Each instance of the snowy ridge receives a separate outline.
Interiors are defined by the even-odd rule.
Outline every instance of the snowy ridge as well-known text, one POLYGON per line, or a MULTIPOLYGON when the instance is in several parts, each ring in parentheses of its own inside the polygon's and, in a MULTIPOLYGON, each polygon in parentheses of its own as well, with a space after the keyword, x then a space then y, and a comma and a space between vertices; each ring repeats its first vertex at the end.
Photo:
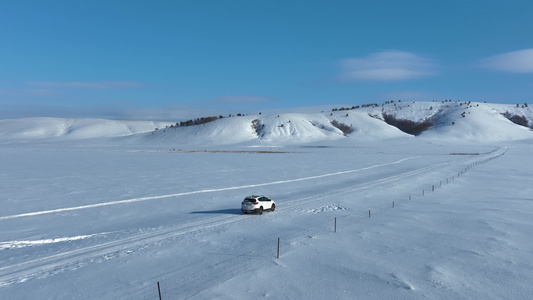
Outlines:
POLYGON ((308 114, 288 114, 227 118, 199 126, 167 128, 120 137, 85 141, 82 148, 68 135, 49 138, 64 142, 48 143, 36 138, 34 143, 0 142, 0 181, 2 189, 0 219, 0 299, 158 299, 158 282, 163 298, 226 299, 277 298, 334 299, 529 299, 532 275, 531 206, 533 165, 527 163, 533 147, 530 141, 492 144, 455 142, 439 143, 424 137, 433 130, 476 124, 488 120, 516 126, 490 109, 479 109, 461 117, 463 110, 423 109, 424 113, 401 111, 423 120, 429 113, 436 122, 435 128, 414 138, 373 116, 396 109, 392 104, 376 108, 308 114), (258 193, 268 195, 278 203, 277 211, 259 216, 243 215, 239 209, 243 196, 258 193), (212 149, 196 147, 182 151, 161 150, 162 143, 180 139, 185 143, 237 143, 212 149), (346 136, 332 125, 333 120, 352 125, 353 131, 346 136), (273 284, 242 286, 251 278, 259 278, 273 284), (244 145, 269 145, 258 151, 242 151, 244 145), (376 138, 378 142, 356 143, 364 138, 376 138), (287 147, 281 151, 271 151, 272 144, 287 147), (281 240, 280 257, 276 257, 276 242, 281 240), (313 141, 311 145, 297 145, 294 141, 313 141), (396 138, 383 140, 388 135, 396 138))
MULTIPOLYGON (((450 109, 442 110, 438 115, 436 125, 433 129, 422 134, 423 136, 427 136, 433 138, 440 138, 462 140, 496 141, 515 140, 531 139, 533 131, 529 128, 515 124, 503 116, 503 107, 497 107, 500 111, 491 106, 482 104, 469 106, 456 106, 450 109)), ((528 120, 532 120, 532 115, 530 110, 516 111, 517 114, 527 115, 528 120)))
POLYGON ((63 139, 78 139, 126 137, 125 141, 135 141, 145 143, 174 143, 184 145, 208 145, 250 143, 259 145, 298 144, 319 141, 346 139, 356 140, 397 138, 411 136, 382 121, 384 113, 398 118, 419 122, 430 121, 435 125, 419 136, 424 138, 450 140, 496 141, 533 139, 533 131, 528 127, 517 125, 506 118, 504 114, 514 115, 527 119, 529 127, 533 126, 533 109, 524 106, 463 102, 416 102, 406 103, 398 102, 363 108, 316 113, 290 113, 275 115, 249 115, 218 119, 212 122, 194 126, 172 126, 171 123, 142 121, 121 121, 98 119, 31 118, 0 120, 0 140, 63 139), (351 132, 346 135, 334 125, 335 123, 351 127, 351 132))
POLYGON ((380 116, 382 112, 395 116, 400 119, 405 119, 420 122, 427 120, 434 124, 430 129, 419 136, 432 139, 474 141, 505 141, 530 139, 533 138, 533 132, 530 128, 518 125, 507 119, 504 115, 505 113, 525 117, 529 122, 529 126, 533 127, 533 108, 511 105, 478 103, 472 102, 421 102, 419 103, 403 103, 387 104, 381 107, 374 108, 374 114, 380 116))
POLYGON ((0 120, 0 139, 5 140, 26 140, 41 139, 60 138, 83 139, 125 136, 150 131, 158 127, 163 127, 169 124, 165 122, 139 121, 128 121, 97 119, 77 119, 47 118, 43 117, 41 118, 32 118, 10 119, 0 120))

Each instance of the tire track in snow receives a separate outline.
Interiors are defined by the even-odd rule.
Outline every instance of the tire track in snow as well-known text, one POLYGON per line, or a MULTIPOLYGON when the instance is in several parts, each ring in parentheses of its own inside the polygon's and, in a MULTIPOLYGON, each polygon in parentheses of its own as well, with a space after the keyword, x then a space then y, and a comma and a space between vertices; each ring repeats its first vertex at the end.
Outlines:
MULTIPOLYGON (((69 270, 73 266, 85 265, 106 257, 114 257, 129 251, 135 251, 148 245, 154 245, 162 241, 178 238, 196 232, 207 230, 211 228, 248 220, 247 216, 239 215, 230 216, 222 215, 166 228, 158 228, 154 231, 150 230, 121 238, 111 241, 48 256, 0 268, 0 287, 27 281, 34 278, 46 277, 69 270)), ((398 180, 409 176, 426 172, 450 163, 438 163, 387 177, 359 184, 333 193, 333 195, 368 188, 398 180)), ((296 179, 253 185, 247 185, 246 187, 293 182, 344 174, 400 163, 413 158, 408 158, 391 163, 381 164, 358 169, 296 179)), ((303 203, 313 203, 324 199, 324 195, 318 195, 313 200, 305 196, 291 200, 291 203, 287 205, 287 209, 299 207, 303 203)), ((243 188, 245 187, 233 187, 224 189, 215 189, 215 191, 222 190, 243 188)), ((171 197, 170 195, 160 196, 160 198, 171 197)), ((206 192, 206 190, 202 190, 195 193, 206 192)), ((326 194, 332 196, 331 191, 326 194)), ((157 197, 149 197, 157 199, 157 197)))
POLYGON ((124 204, 161 199, 207 193, 225 191, 242 189, 273 185, 318 179, 328 177, 341 175, 363 171, 375 168, 383 167, 401 163, 418 157, 420 156, 408 157, 394 162, 374 165, 358 169, 337 172, 313 176, 277 181, 255 184, 222 188, 208 189, 164 195, 135 198, 130 199, 106 202, 87 205, 63 208, 18 214, 14 215, 0 217, 0 220, 4 220, 35 216, 72 211, 109 206, 124 204))
POLYGON ((5 250, 40 245, 72 241, 79 240, 104 235, 108 233, 99 233, 97 234, 83 235, 70 237, 52 238, 48 239, 34 240, 18 241, 14 241, 0 242, 0 250, 5 250))
MULTIPOLYGON (((213 217, 167 228, 158 228, 156 232, 151 230, 111 241, 48 256, 0 268, 0 287, 25 281, 35 278, 51 276, 69 269, 69 267, 85 264, 113 254, 119 254, 126 251, 139 248, 166 240, 192 233, 248 219, 241 215, 231 216, 223 215, 217 217, 213 217)), ((2 217, 1 219, 11 219, 28 216, 33 216, 51 213, 127 203, 187 195, 220 191, 240 189, 251 187, 288 183, 347 174, 400 163, 417 157, 409 157, 390 163, 378 164, 363 168, 295 179, 241 186, 216 189, 203 190, 167 195, 139 198, 68 208, 2 217)), ((417 171, 422 172, 429 167, 425 167, 417 171)), ((380 183, 388 179, 378 179, 380 183)), ((368 182, 372 185, 379 184, 375 182, 368 182)), ((309 200, 304 197, 300 201, 309 200)), ((400 177, 401 175, 392 177, 400 177)))
POLYGON ((239 215, 234 216, 220 216, 217 218, 198 221, 162 229, 158 228, 157 231, 148 230, 148 231, 125 237, 116 240, 56 254, 11 265, 0 268, 0 287, 17 283, 21 283, 34 278, 41 278, 50 276, 67 270, 72 266, 81 265, 95 261, 102 257, 107 257, 111 254, 116 254, 117 256, 121 253, 136 250, 147 245, 155 244, 161 241, 185 235, 194 232, 204 230, 234 222, 243 217, 239 215))
POLYGON ((314 197, 314 199, 305 198, 300 200, 292 200, 283 207, 288 208, 294 208, 301 207, 303 203, 311 203, 316 202, 325 198, 334 198, 339 195, 341 195, 375 187, 381 185, 390 183, 407 177, 425 173, 426 172, 451 164, 453 162, 443 162, 423 167, 410 171, 382 178, 352 186, 342 189, 335 191, 328 191, 314 197))
MULTIPOLYGON (((112 257, 135 250, 167 240, 212 228, 247 220, 246 216, 238 215, 230 216, 222 215, 166 228, 157 228, 155 231, 151 230, 120 238, 116 240, 56 254, 0 268, 0 287, 27 281, 34 278, 46 277, 69 270, 73 266, 83 266, 90 263, 99 262, 99 258, 112 257)), ((379 164, 363 168, 295 179, 234 187, 215 189, 202 190, 190 192, 109 202, 69 208, 3 217, 0 219, 10 219, 33 215, 39 215, 61 211, 65 211, 120 204, 187 195, 220 191, 233 190, 261 186, 294 182, 347 174, 400 163, 417 157, 410 157, 389 163, 379 164)), ((447 164, 454 164, 454 160, 447 162, 434 164, 387 177, 365 182, 333 193, 346 193, 373 187, 393 181, 399 180, 408 176, 424 173, 447 164)), ((318 196, 311 199, 304 197, 297 199, 292 199, 287 208, 294 208, 299 206, 300 202, 316 202, 324 199, 318 196)), ((493 158, 502 154, 490 153, 493 158)))

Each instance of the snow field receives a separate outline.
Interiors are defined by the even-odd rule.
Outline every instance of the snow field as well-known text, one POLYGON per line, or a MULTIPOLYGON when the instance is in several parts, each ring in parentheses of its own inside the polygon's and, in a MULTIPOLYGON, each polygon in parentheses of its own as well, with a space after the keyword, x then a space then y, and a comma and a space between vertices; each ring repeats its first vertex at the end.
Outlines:
POLYGON ((520 163, 514 155, 525 155, 522 149, 511 148, 512 155, 505 155, 489 162, 469 169, 467 173, 433 193, 428 193, 410 201, 399 201, 395 207, 381 210, 370 218, 361 215, 360 221, 339 223, 337 232, 307 237, 304 247, 289 248, 281 257, 253 271, 247 272, 225 283, 202 293, 195 298, 204 299, 231 296, 232 299, 243 299, 247 297, 273 297, 277 299, 292 299, 304 296, 313 299, 322 299, 330 297, 337 299, 508 299, 528 299, 531 291, 529 283, 533 278, 530 272, 533 244, 528 236, 533 226, 530 220, 531 198, 531 188, 528 184, 533 170, 521 168, 520 163), (247 287, 241 284, 252 277, 269 283, 268 287, 259 286, 247 287), (503 176, 498 180, 493 179, 495 172, 503 176))
MULTIPOLYGON (((510 107, 481 104, 464 117, 459 116, 466 108, 453 102, 455 110, 443 111, 444 106, 427 103, 398 107, 389 104, 370 113, 398 111, 398 115, 423 120, 428 114, 438 116, 442 123, 418 137, 409 136, 360 110, 318 114, 285 114, 260 117, 266 125, 261 140, 249 125, 257 116, 230 118, 194 127, 165 129, 152 133, 144 122, 124 131, 121 123, 92 120, 4 120, 0 140, 0 229, 0 299, 158 299, 157 281, 165 298, 221 299, 248 299, 252 298, 297 299, 420 299, 529 299, 533 246, 529 238, 533 223, 530 217, 532 198, 531 131, 513 124, 499 114, 510 107), (276 212, 257 216, 243 216, 239 208, 244 195, 265 193, 279 204, 276 212), (346 137, 327 124, 333 119, 353 125, 353 133, 346 137), (280 259, 276 258, 278 241, 280 237, 280 259), (269 282, 266 286, 253 284, 257 280, 269 282), (337 233, 332 232, 337 219, 337 233)), ((532 112, 514 107, 516 113, 532 112)))
MULTIPOLYGON (((416 194, 434 178, 456 173, 473 162, 499 155, 487 151, 483 156, 451 155, 446 149, 438 155, 427 149, 414 154, 397 153, 380 148, 379 155, 370 147, 362 149, 306 148, 308 152, 299 151, 283 154, 263 154, 259 158, 254 154, 216 153, 177 153, 125 152, 114 149, 96 153, 100 164, 94 164, 95 159, 79 160, 79 156, 90 158, 92 152, 85 148, 81 151, 66 148, 57 152, 48 152, 65 162, 70 161, 74 170, 85 170, 85 176, 79 173, 81 185, 53 172, 64 173, 65 168, 51 170, 48 174, 49 182, 60 181, 56 188, 78 190, 67 198, 58 198, 59 190, 49 198, 38 195, 56 209, 30 212, 21 205, 0 220, 8 225, 3 233, 18 238, 2 239, 13 244, 25 240, 23 232, 38 241, 51 234, 59 239, 83 233, 97 235, 89 239, 36 247, 25 247, 25 251, 9 257, 10 264, 4 265, 1 270, 12 274, 0 277, 5 287, 17 287, 21 284, 53 280, 45 286, 57 284, 57 279, 73 271, 82 276, 74 279, 63 278, 60 282, 74 282, 79 293, 76 297, 135 298, 154 293, 154 283, 160 281, 164 294, 172 296, 197 295, 207 288, 224 282, 238 275, 244 270, 255 270, 275 257, 277 237, 282 237, 282 254, 332 231, 332 213, 339 213, 339 226, 343 223, 342 217, 357 221, 366 218, 367 208, 377 211, 390 207, 392 199, 397 199, 399 193, 406 199, 408 189, 418 188, 416 194), (241 216, 239 209, 242 195, 255 193, 258 187, 276 199, 281 210, 258 218, 241 216), (190 191, 179 193, 131 198, 138 201, 121 200, 86 204, 94 193, 92 201, 120 196, 114 185, 128 187, 139 176, 148 182, 150 175, 160 179, 145 186, 145 195, 178 188, 190 191), (121 270, 139 267, 144 271, 133 271, 126 285, 112 288, 90 275, 103 265, 121 270), (99 192, 98 186, 86 185, 99 174, 108 168, 107 160, 122 167, 99 179, 103 186, 110 186, 109 192, 99 192), (139 156, 152 162, 141 163, 144 170, 130 169, 139 156), (100 284, 97 294, 83 288, 100 284), (314 218, 305 210, 324 211, 314 218), (189 171, 185 173, 175 172, 177 164, 189 171), (81 206, 67 206, 78 200, 86 203, 81 206), (210 173, 208 182, 197 179, 210 173), (227 186, 227 188, 203 189, 208 186, 227 186), (342 207, 346 210, 329 210, 324 207, 342 207), (253 160, 255 168, 243 168, 239 164, 250 166, 253 160), (271 159, 285 163, 273 165, 271 159), (226 182, 227 174, 234 182, 226 182), (132 274, 148 274, 140 278, 132 274), (261 234, 253 235, 254 230, 259 230, 261 234), (178 164, 168 163, 178 159, 178 164)), ((58 297, 58 293, 45 289, 51 298, 58 297)), ((21 148, 15 154, 22 155, 25 151, 21 148)), ((46 183, 45 176, 35 175, 46 183)), ((30 200, 38 196, 29 192, 30 200)), ((68 288, 68 299, 74 291, 68 288)), ((399 144, 397 149, 404 149, 405 145, 399 144)), ((26 178, 32 183, 37 178, 26 178)), ((59 160, 50 158, 48 163, 59 160)), ((21 174, 29 174, 21 168, 21 174)), ((122 273, 113 271, 107 275, 122 273)), ((13 199, 18 191, 13 191, 13 199)))

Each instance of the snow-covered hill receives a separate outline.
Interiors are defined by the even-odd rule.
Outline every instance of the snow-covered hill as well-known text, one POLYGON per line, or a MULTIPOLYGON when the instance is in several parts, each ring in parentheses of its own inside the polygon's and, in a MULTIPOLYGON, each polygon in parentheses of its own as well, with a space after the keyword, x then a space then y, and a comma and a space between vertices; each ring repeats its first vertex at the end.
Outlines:
POLYGON ((421 102, 419 103, 405 103, 387 104, 379 108, 375 108, 373 113, 377 115, 382 112, 393 115, 400 119, 405 119, 420 122, 427 120, 433 123, 432 127, 419 136, 426 138, 447 140, 480 141, 484 141, 488 142, 495 141, 517 140, 530 139, 533 137, 533 132, 530 127, 533 126, 533 109, 529 107, 512 105, 478 103, 470 102, 421 102), (527 119, 529 127, 517 125, 504 116, 518 116, 527 119))
POLYGON ((400 119, 418 123, 426 121, 434 124, 428 130, 416 135, 422 138, 448 140, 497 141, 533 139, 533 109, 527 106, 445 101, 447 102, 432 102, 388 103, 352 109, 339 108, 334 111, 311 113, 290 113, 271 115, 250 115, 222 118, 205 124, 188 126, 176 126, 169 122, 129 121, 121 121, 98 119, 31 118, 0 120, 0 140, 6 141, 40 139, 80 139, 120 137, 123 141, 187 145, 201 145, 236 144, 242 143, 264 145, 289 144, 298 144, 329 140, 370 140, 408 137, 412 136, 384 122, 384 114, 400 119), (525 122, 525 127, 509 120, 513 116, 525 122), (343 132, 342 127, 351 129, 349 133, 343 132))
POLYGON ((26 140, 56 138, 86 139, 93 138, 126 136, 154 130, 154 128, 160 127, 164 127, 170 123, 163 122, 141 121, 124 121, 100 119, 75 119, 53 118, 30 118, 10 119, 0 120, 0 140, 26 140))
POLYGON ((407 136, 406 134, 380 120, 370 117, 366 111, 353 111, 347 118, 346 113, 326 113, 304 114, 291 113, 276 115, 251 115, 221 119, 208 123, 199 125, 167 128, 154 131, 150 133, 128 137, 128 140, 133 140, 152 143, 172 143, 190 145, 210 145, 243 143, 276 145, 309 143, 319 141, 345 139, 350 137, 361 139, 381 139, 395 137, 407 136), (352 127, 352 132, 347 136, 338 128, 332 125, 333 120, 352 127))
POLYGON ((32 118, 0 121, 0 299, 160 299, 231 299, 530 299, 533 261, 532 177, 533 165, 528 162, 533 151, 532 130, 507 120, 515 114, 520 122, 533 120, 530 108, 480 103, 421 103, 389 103, 377 106, 312 113, 267 114, 222 118, 200 125, 170 127, 170 123, 75 119, 32 118), (243 215, 239 209, 243 197, 251 194, 266 194, 277 202, 276 211, 259 216, 243 215), (428 130, 414 136, 384 122, 390 118, 434 123, 428 130), (268 284, 256 285, 257 277, 268 284))

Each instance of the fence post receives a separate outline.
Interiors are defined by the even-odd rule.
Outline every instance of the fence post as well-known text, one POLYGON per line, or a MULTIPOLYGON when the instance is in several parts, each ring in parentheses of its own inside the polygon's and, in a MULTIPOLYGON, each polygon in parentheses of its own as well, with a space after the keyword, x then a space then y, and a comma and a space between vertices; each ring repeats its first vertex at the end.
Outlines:
POLYGON ((277 257, 279 260, 280 252, 280 238, 278 237, 277 252, 277 257))
POLYGON ((334 231, 336 234, 337 223, 337 219, 335 216, 334 223, 334 231))
POLYGON ((369 210, 369 219, 371 216, 371 210, 369 210))
POLYGON ((395 202, 393 200, 392 205, 393 209, 395 206, 395 202))
POLYGON ((425 192, 425 191, 423 189, 422 194, 423 196, 425 192))
POLYGON ((432 184, 432 192, 434 192, 435 188, 434 184, 433 186, 432 184))
POLYGON ((160 286, 160 282, 157 282, 158 292, 159 296, 159 300, 162 300, 162 298, 160 286))
POLYGON ((409 195, 409 200, 411 200, 411 195, 409 195))

